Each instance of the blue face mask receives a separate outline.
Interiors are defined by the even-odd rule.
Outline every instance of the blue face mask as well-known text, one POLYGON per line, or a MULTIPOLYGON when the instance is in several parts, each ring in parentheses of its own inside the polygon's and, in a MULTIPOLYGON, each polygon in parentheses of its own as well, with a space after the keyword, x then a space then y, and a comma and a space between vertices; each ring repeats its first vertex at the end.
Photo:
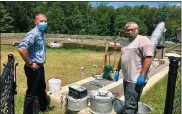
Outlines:
POLYGON ((39 29, 41 30, 45 30, 47 27, 47 22, 40 22, 39 25, 39 29))

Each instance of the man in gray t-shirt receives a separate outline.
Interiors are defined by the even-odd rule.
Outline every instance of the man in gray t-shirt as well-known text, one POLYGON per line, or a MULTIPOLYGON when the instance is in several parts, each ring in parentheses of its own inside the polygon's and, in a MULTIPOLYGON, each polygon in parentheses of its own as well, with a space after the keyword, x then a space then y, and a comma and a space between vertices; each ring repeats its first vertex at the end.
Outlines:
POLYGON ((121 50, 122 53, 119 62, 117 70, 120 71, 118 70, 122 69, 123 76, 124 82, 123 80, 124 87, 125 105, 123 109, 121 114, 137 114, 138 108, 138 103, 142 90, 148 79, 147 77, 149 68, 152 62, 153 50, 151 41, 145 36, 138 35, 138 28, 137 24, 133 22, 130 22, 126 24, 125 29, 125 33, 129 40, 124 43, 121 50))

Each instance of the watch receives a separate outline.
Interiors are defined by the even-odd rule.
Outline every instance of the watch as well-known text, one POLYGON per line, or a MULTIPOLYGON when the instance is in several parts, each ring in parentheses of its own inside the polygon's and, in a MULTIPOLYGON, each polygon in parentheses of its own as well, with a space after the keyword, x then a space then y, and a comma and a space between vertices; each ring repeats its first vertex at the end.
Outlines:
POLYGON ((33 62, 29 62, 31 63, 27 63, 28 66, 32 66, 33 62))

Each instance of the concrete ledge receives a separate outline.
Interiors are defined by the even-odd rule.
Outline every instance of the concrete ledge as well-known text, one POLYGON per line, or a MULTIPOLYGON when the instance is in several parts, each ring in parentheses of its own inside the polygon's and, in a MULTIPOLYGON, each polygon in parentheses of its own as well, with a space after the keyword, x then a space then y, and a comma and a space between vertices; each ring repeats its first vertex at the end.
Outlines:
MULTIPOLYGON (((146 85, 143 90, 141 98, 142 97, 143 97, 147 91, 149 91, 151 87, 165 77, 169 70, 169 67, 167 67, 165 68, 158 73, 152 76, 148 81, 146 85)), ((118 99, 123 100, 124 100, 124 96, 122 96, 118 99)))
POLYGON ((150 90, 151 87, 165 77, 169 70, 169 67, 164 68, 161 72, 160 72, 154 75, 149 79, 147 84, 144 88, 142 94, 142 96, 146 94, 145 93, 149 90, 150 90))
POLYGON ((120 79, 116 82, 114 82, 103 87, 98 90, 109 90, 115 87, 115 86, 122 85, 123 82, 123 78, 120 79))

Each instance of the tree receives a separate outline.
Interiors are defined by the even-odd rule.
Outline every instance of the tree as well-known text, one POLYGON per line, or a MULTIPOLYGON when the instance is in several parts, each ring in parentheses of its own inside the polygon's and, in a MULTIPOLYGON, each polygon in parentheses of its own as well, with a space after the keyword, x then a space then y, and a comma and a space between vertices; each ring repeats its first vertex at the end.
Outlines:
POLYGON ((0 11, 1 17, 0 21, 2 26, 1 27, 2 31, 7 32, 26 32, 30 30, 34 25, 33 17, 38 13, 44 13, 47 15, 48 23, 48 28, 47 32, 50 33, 57 33, 57 32, 65 34, 82 34, 105 35, 114 36, 119 34, 124 37, 125 24, 131 21, 133 21, 137 23, 139 27, 140 34, 150 36, 155 28, 154 24, 158 24, 160 20, 161 15, 164 10, 166 10, 169 12, 168 14, 166 26, 167 31, 166 32, 166 37, 172 37, 176 35, 176 29, 181 26, 181 8, 177 6, 169 6, 165 4, 161 4, 157 7, 150 7, 147 5, 133 6, 124 6, 117 8, 111 7, 113 6, 108 6, 108 2, 98 2, 97 7, 92 7, 91 3, 83 1, 81 2, 76 1, 76 2, 53 1, 46 2, 48 1, 34 2, 24 2, 20 1, 18 2, 13 1, 9 2, 1 2, 1 7, 0 11))
POLYGON ((13 18, 12 20, 12 18, 6 10, 3 4, 1 2, 0 4, 0 8, 1 6, 0 11, 0 32, 12 32, 13 26, 11 25, 12 23, 13 18))
POLYGON ((34 27, 33 21, 35 13, 34 15, 33 11, 33 8, 36 7, 38 2, 16 2, 12 1, 10 2, 2 2, 2 4, 6 7, 7 13, 11 14, 10 15, 13 19, 12 25, 14 26, 14 31, 17 32, 25 32, 29 31, 32 27, 33 25, 34 27))

